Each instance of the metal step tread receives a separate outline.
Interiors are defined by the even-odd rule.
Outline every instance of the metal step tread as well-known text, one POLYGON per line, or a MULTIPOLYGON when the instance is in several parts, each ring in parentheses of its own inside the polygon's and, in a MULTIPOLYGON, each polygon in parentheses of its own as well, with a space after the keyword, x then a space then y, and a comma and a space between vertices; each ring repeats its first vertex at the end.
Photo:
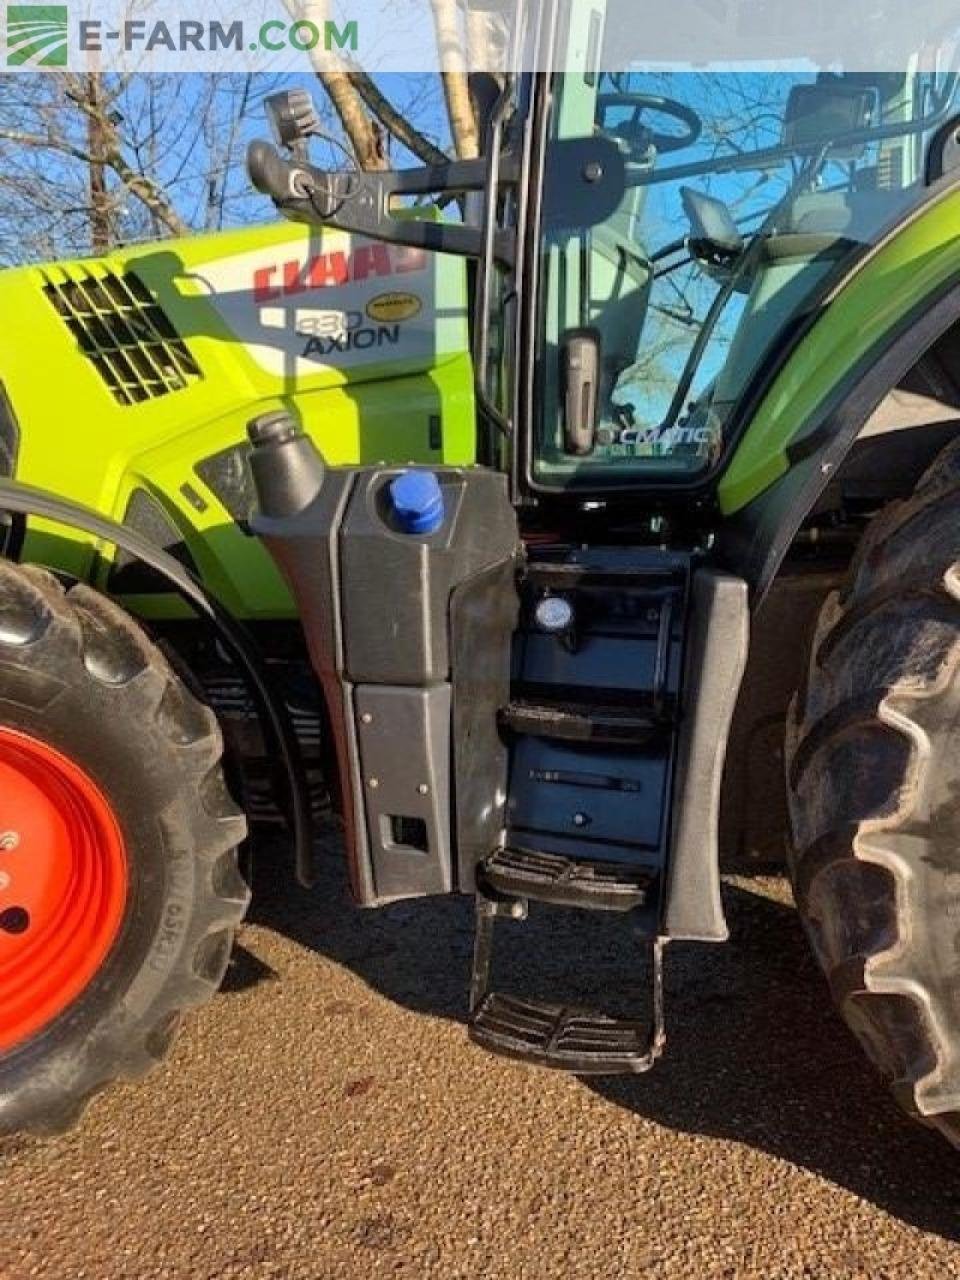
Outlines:
POLYGON ((580 1074, 637 1074, 650 1069, 662 1046, 655 1039, 651 1042, 650 1027, 639 1021, 615 1019, 602 1014, 567 1006, 549 1004, 493 992, 486 995, 470 1016, 469 1037, 490 1051, 539 1065, 580 1074))
POLYGON ((479 867, 479 876, 483 884, 498 894, 565 906, 573 906, 591 910, 630 911, 646 903, 658 879, 659 870, 655 867, 572 857, 527 849, 505 848, 496 851, 479 867))
POLYGON ((565 702, 555 703, 517 698, 499 710, 500 725, 515 732, 564 740, 620 744, 645 741, 652 735, 672 723, 669 715, 634 707, 614 707, 603 705, 565 702))

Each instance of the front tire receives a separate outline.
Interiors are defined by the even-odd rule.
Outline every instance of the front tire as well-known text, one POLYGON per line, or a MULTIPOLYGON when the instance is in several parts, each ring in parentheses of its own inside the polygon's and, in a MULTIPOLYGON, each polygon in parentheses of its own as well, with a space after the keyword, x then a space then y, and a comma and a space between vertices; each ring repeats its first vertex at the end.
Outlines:
POLYGON ((787 758, 792 840, 790 868, 798 907, 838 1008, 907 1111, 939 1129, 960 1146, 960 440, 937 457, 910 500, 892 506, 875 519, 862 541, 844 589, 827 600, 818 623, 806 685, 795 699, 788 728, 787 758))
POLYGON ((87 1100, 117 1078, 138 1078, 156 1064, 171 1042, 182 1012, 212 996, 221 981, 249 895, 237 868, 237 849, 246 824, 227 793, 221 770, 222 739, 213 714, 194 699, 155 646, 124 611, 83 584, 67 593, 45 570, 0 564, 0 1132, 61 1132, 76 1120, 87 1100))

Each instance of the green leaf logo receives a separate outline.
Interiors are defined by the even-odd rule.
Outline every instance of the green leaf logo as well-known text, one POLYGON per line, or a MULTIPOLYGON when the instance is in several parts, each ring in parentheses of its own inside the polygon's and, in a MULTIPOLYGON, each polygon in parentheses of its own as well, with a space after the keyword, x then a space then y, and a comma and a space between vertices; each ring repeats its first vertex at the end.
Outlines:
POLYGON ((8 5, 7 10, 7 66, 66 67, 68 62, 69 17, 67 5, 8 5))

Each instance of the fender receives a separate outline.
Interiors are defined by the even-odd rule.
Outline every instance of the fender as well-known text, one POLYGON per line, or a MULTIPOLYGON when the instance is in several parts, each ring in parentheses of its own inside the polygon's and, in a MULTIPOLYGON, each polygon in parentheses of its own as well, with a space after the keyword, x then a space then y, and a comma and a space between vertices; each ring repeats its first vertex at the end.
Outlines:
POLYGON ((749 581, 754 611, 763 602, 796 535, 877 407, 932 345, 960 321, 960 279, 948 287, 934 302, 929 300, 908 317, 901 332, 893 338, 851 388, 829 406, 824 415, 788 446, 789 471, 721 525, 716 548, 717 562, 749 581))
POLYGON ((82 505, 43 490, 14 481, 0 480, 0 512, 13 516, 13 550, 17 546, 26 519, 31 516, 44 518, 113 544, 166 578, 173 589, 211 625, 245 679, 267 739, 274 743, 285 770, 289 792, 298 877, 307 888, 312 884, 313 834, 308 784, 298 741, 286 704, 275 692, 258 649, 248 633, 178 560, 130 529, 82 505))
POLYGON ((726 517, 719 527, 716 554, 718 563, 749 581, 754 609, 763 601, 795 536, 876 408, 926 352, 960 320, 960 260, 954 232, 945 234, 960 213, 960 184, 954 174, 932 187, 922 205, 911 210, 811 308, 788 342, 788 349, 759 370, 742 403, 742 415, 749 423, 721 480, 717 498, 726 517), (912 263, 907 307, 868 343, 863 340, 871 324, 855 327, 846 312, 871 300, 881 284, 890 289, 891 263, 897 280, 912 263), (837 347, 850 347, 849 365, 829 383, 824 376, 830 357, 836 362, 837 347), (819 342, 817 329, 827 325, 819 342))

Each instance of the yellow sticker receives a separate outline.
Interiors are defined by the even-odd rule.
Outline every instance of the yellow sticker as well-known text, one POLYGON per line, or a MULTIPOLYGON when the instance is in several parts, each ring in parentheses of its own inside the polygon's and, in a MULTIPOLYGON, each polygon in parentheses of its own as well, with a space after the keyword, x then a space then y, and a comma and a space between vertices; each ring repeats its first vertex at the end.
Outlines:
POLYGON ((371 300, 366 307, 367 316, 372 320, 380 322, 401 322, 413 318, 419 314, 422 309, 422 300, 415 295, 407 292, 388 292, 379 295, 371 300))

